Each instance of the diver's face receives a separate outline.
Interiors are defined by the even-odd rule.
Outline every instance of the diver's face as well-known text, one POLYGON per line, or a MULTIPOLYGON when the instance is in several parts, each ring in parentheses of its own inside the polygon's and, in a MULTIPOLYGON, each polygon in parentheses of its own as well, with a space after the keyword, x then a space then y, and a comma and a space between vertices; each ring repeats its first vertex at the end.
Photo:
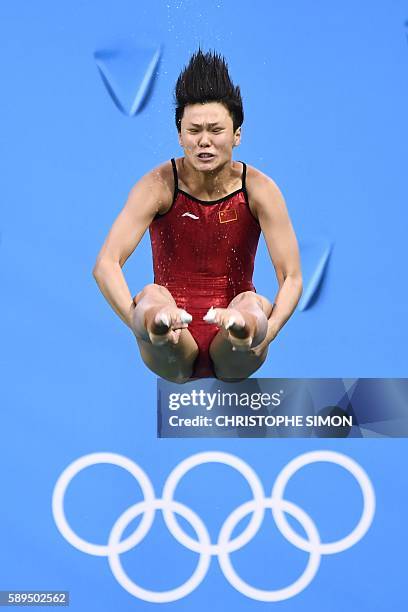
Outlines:
POLYGON ((181 121, 181 130, 179 134, 179 142, 183 149, 186 157, 193 167, 200 171, 214 170, 232 160, 232 148, 240 143, 240 127, 234 133, 232 119, 227 108, 219 102, 209 102, 189 105, 185 106, 183 117, 181 121))

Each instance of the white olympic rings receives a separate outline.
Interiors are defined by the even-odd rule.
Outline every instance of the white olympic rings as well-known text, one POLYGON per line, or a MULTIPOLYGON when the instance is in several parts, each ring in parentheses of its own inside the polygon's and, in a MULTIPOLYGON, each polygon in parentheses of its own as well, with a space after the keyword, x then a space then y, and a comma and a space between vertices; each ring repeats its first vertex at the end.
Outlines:
POLYGON ((113 574, 124 589, 137 598, 154 603, 168 603, 185 597, 197 588, 207 573, 212 556, 218 556, 219 564, 224 576, 234 588, 249 598, 265 602, 275 602, 288 599, 298 594, 308 586, 316 574, 322 555, 341 552, 356 544, 367 532, 373 520, 375 509, 375 495, 373 486, 367 474, 358 463, 346 455, 332 451, 313 451, 302 454, 287 464, 278 475, 269 498, 265 496, 263 487, 257 475, 249 465, 235 455, 218 451, 206 451, 190 456, 175 467, 166 480, 161 498, 155 498, 153 486, 145 472, 136 463, 121 455, 113 453, 94 453, 81 457, 69 465, 61 474, 54 488, 52 503, 53 516, 59 531, 71 545, 88 554, 107 557, 113 574), (93 465, 108 463, 121 467, 134 476, 142 491, 145 499, 127 509, 117 520, 112 528, 107 545, 94 544, 81 538, 71 529, 64 512, 64 497, 71 480, 82 470, 93 465), (283 497, 286 485, 292 476, 303 467, 316 462, 330 462, 345 468, 354 476, 361 488, 363 496, 363 509, 359 522, 349 535, 335 542, 322 543, 315 525, 310 517, 298 506, 283 497), (270 508, 277 526, 285 538, 296 547, 310 554, 304 573, 289 586, 276 590, 262 590, 249 585, 235 572, 229 555, 246 545, 257 533, 262 523, 265 508, 270 508), (153 591, 142 588, 130 579, 122 568, 120 554, 129 551, 141 542, 152 526, 156 510, 162 510, 164 520, 173 537, 182 545, 200 555, 195 571, 184 584, 168 591, 153 591), (206 463, 221 463, 236 469, 248 483, 252 492, 253 499, 236 508, 227 518, 222 526, 216 543, 212 543, 206 526, 195 512, 186 506, 174 500, 175 491, 181 479, 193 468, 206 463), (191 524, 198 539, 193 538, 182 529, 176 519, 175 514, 180 515, 191 524), (302 526, 307 538, 302 537, 295 532, 285 517, 286 513, 292 515, 302 526), (236 525, 250 512, 252 516, 244 531, 234 538, 230 539, 236 525), (134 532, 122 541, 122 535, 128 525, 142 513, 142 518, 134 532))

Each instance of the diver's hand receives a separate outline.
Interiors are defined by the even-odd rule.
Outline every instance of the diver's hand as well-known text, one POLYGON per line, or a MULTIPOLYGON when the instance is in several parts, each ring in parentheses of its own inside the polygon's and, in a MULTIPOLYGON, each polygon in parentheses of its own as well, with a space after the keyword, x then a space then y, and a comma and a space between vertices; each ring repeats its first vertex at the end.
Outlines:
POLYGON ((276 338, 277 334, 277 332, 272 329, 268 329, 267 335, 266 336, 262 342, 256 346, 249 349, 249 352, 255 356, 260 357, 272 341, 276 338))

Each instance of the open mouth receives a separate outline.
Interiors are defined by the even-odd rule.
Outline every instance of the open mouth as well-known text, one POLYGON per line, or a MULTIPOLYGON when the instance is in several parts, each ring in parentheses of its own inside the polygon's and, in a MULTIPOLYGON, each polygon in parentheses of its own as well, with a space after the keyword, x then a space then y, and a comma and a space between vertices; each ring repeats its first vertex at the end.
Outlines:
POLYGON ((198 153, 198 158, 202 160, 207 160, 215 158, 213 154, 205 153, 200 153, 199 155, 198 153))

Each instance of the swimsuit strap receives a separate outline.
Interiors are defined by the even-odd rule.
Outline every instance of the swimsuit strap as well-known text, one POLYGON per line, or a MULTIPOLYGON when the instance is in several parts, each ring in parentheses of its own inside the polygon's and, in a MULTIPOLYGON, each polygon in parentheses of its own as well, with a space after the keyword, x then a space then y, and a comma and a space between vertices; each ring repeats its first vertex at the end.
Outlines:
POLYGON ((245 163, 244 162, 240 162, 243 164, 242 181, 242 190, 246 191, 246 168, 247 168, 245 163))
POLYGON ((246 203, 248 206, 249 208, 249 201, 248 194, 246 186, 246 173, 247 167, 245 163, 241 161, 242 165, 243 163, 242 182, 242 188, 241 188, 244 194, 246 203))
POLYGON ((178 179, 176 163, 174 158, 172 158, 171 161, 173 169, 174 183, 174 189, 173 204, 175 200, 177 195, 178 189, 178 179))

